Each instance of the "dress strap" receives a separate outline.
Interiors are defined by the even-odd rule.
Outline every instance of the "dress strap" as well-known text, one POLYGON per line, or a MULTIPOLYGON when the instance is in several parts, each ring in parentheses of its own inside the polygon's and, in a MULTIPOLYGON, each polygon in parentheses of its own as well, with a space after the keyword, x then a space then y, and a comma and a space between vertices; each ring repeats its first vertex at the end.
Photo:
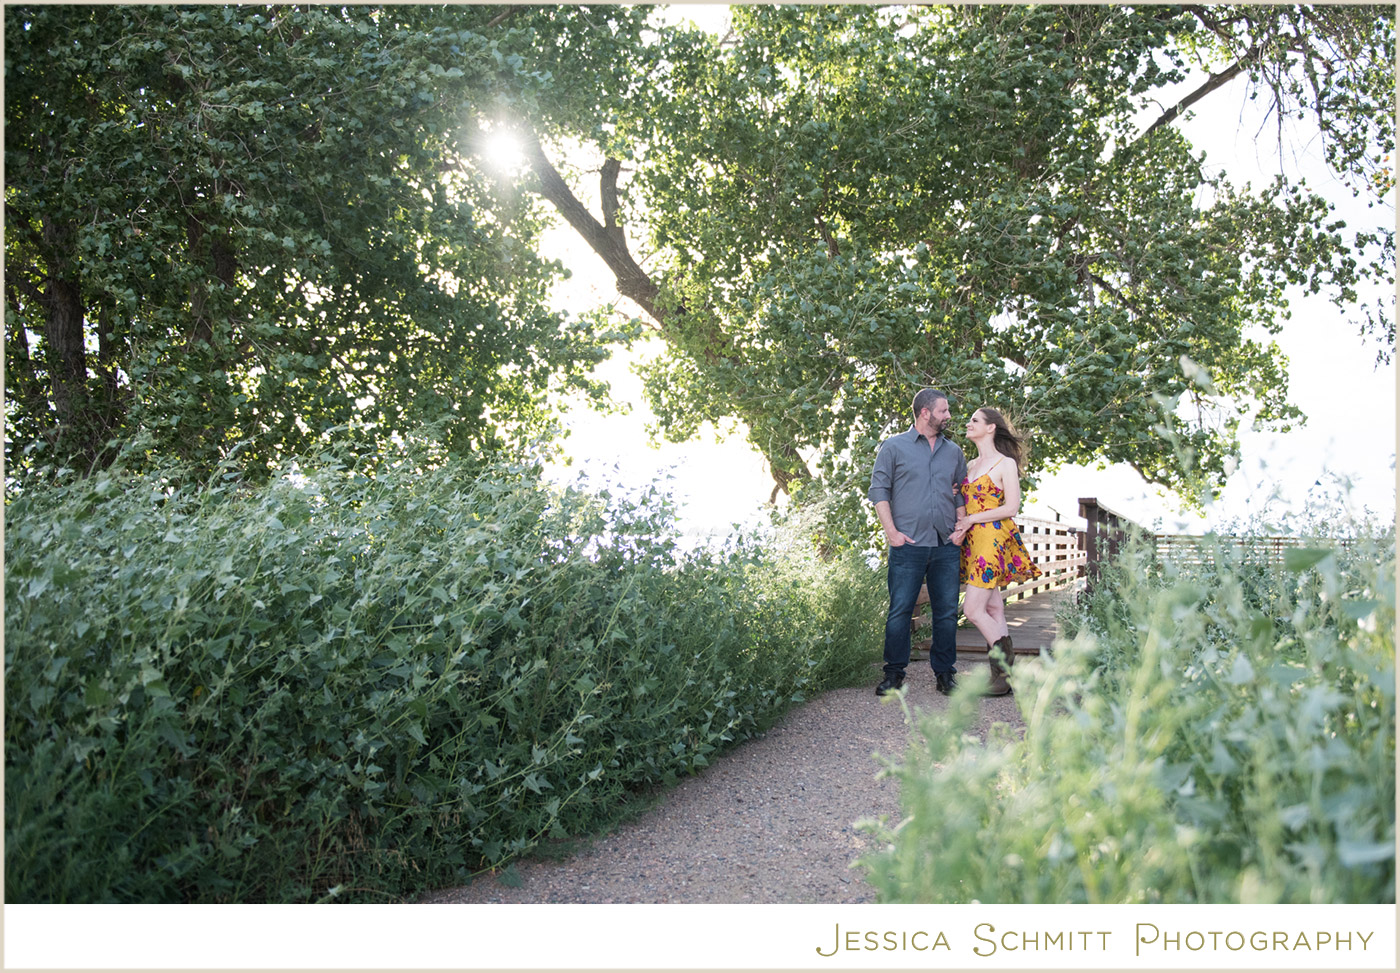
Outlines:
POLYGON ((987 476, 1005 457, 1003 456, 996 461, 981 474, 979 474, 978 480, 983 476, 987 476))

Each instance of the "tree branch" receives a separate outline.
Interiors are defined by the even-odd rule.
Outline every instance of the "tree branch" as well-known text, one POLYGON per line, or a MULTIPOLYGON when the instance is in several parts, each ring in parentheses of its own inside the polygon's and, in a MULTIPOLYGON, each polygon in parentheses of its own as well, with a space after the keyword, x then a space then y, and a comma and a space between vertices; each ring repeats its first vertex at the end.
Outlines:
POLYGON ((1130 299, 1117 288, 1099 275, 1087 270, 1087 261, 1086 264, 1086 272, 1091 280, 1118 299, 1125 306, 1140 316, 1144 316, 1142 310, 1130 299))
POLYGON ((836 242, 822 218, 819 211, 814 214, 816 225, 822 238, 826 244, 829 257, 835 258, 840 256, 840 251, 836 242))
MULTIPOLYGON (((621 170, 620 160, 608 158, 601 171, 600 193, 605 223, 600 223, 574 194, 545 153, 536 134, 530 132, 526 139, 525 152, 539 185, 539 191, 580 235, 615 275, 619 292, 636 302, 660 327, 663 336, 675 337, 677 322, 689 313, 683 304, 663 307, 659 305, 660 288, 637 263, 629 251, 624 232, 616 220, 619 207, 617 180, 621 170)), ((790 493, 793 483, 812 479, 812 474, 793 444, 789 443, 761 449, 767 459, 778 490, 790 493)), ((712 328, 709 333, 707 354, 713 363, 739 364, 734 358, 721 354, 725 344, 724 334, 712 328)))
POLYGON ((5 226, 7 234, 14 234, 17 230, 37 248, 42 249, 43 245, 43 236, 35 226, 36 221, 31 220, 27 212, 7 201, 4 205, 5 213, 5 226))
POLYGON ((499 25, 516 13, 519 7, 513 5, 508 7, 490 21, 484 26, 483 30, 488 30, 499 25))
POLYGON ((1179 489, 1179 485, 1173 483, 1168 476, 1159 476, 1154 473, 1150 473, 1141 463, 1135 460, 1124 460, 1146 483, 1153 484, 1171 490, 1179 489))
POLYGON ((617 207, 616 180, 621 168, 620 163, 610 158, 602 169, 602 196, 608 225, 601 224, 576 197, 545 154, 536 135, 530 134, 526 141, 525 153, 538 180, 541 194, 550 201, 569 224, 579 233, 594 252, 603 259, 615 276, 619 292, 636 302, 650 316, 665 328, 667 321, 657 305, 660 289, 636 262, 627 248, 625 235, 615 222, 617 207))
POLYGON ((617 182, 621 169, 621 160, 609 157, 605 161, 600 174, 600 196, 604 220, 604 229, 610 233, 619 245, 626 247, 625 234, 617 222, 617 216, 620 206, 617 182))
POLYGON ((8 267, 5 273, 5 289, 10 292, 12 302, 18 311, 19 306, 18 298, 21 293, 40 307, 48 308, 49 298, 25 273, 37 278, 43 278, 42 273, 36 268, 31 265, 21 269, 26 273, 8 267))
POLYGON ((1251 64, 1258 59, 1262 49, 1257 46, 1249 51, 1231 66, 1207 79, 1203 84, 1165 112, 1137 139, 1130 145, 1135 146, 1145 141, 1158 129, 1169 124, 1193 105, 1214 91, 1223 86, 1248 69, 1251 64))

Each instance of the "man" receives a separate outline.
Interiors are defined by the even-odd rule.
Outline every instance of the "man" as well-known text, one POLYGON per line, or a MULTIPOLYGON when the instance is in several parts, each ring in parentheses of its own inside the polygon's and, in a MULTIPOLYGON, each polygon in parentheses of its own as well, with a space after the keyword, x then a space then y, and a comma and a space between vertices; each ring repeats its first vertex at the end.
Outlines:
POLYGON ((932 639, 929 656, 939 692, 950 694, 955 686, 956 632, 960 545, 953 540, 954 524, 965 514, 960 489, 968 468, 962 450, 942 433, 952 418, 946 394, 926 387, 913 397, 913 427, 883 441, 876 458, 868 494, 890 545, 887 578, 890 601, 884 644, 884 678, 875 691, 878 696, 902 687, 911 651, 911 616, 922 585, 927 582, 932 616, 932 639))

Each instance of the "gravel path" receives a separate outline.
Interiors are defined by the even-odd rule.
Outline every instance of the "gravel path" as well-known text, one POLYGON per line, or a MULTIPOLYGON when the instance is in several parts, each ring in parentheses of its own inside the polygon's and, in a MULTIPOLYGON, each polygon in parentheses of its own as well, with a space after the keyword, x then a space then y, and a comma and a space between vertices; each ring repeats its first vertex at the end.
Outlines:
MULTIPOLYGON (((878 777, 881 765, 874 755, 895 759, 903 754, 910 729, 896 700, 873 695, 880 674, 875 668, 867 686, 830 691, 793 710, 763 736, 742 743, 696 776, 685 778, 654 807, 567 859, 517 862, 520 887, 505 887, 496 878, 483 876, 469 886, 430 893, 418 901, 438 903, 874 903, 876 893, 853 863, 874 848, 873 838, 854 827, 858 819, 885 817, 894 822, 900 815, 897 780, 878 777)), ((947 698, 937 693, 926 661, 911 663, 905 694, 912 710, 933 713, 947 707, 947 698)), ((977 730, 983 734, 993 722, 1022 723, 1013 696, 983 699, 977 730)), ((960 657, 958 671, 965 673, 987 662, 960 657)))

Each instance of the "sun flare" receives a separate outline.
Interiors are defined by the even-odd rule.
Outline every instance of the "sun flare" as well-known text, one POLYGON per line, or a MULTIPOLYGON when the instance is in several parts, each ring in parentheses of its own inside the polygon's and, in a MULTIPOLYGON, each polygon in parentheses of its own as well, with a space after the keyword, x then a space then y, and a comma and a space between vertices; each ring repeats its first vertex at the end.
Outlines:
POLYGON ((524 160, 523 144, 517 136, 509 132, 502 131, 490 134, 485 140, 483 155, 488 164, 499 170, 509 170, 517 168, 523 164, 524 160))

